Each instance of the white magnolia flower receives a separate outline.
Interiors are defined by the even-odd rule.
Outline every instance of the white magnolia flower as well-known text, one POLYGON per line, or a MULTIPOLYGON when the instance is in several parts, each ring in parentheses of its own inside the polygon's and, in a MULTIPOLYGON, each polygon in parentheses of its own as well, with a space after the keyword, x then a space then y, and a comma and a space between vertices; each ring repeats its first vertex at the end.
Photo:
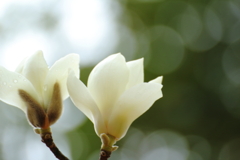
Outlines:
POLYGON ((60 117, 62 110, 62 101, 69 96, 67 89, 66 83, 69 67, 73 70, 73 74, 77 77, 79 77, 79 56, 76 54, 70 54, 62 58, 55 62, 53 66, 49 69, 41 51, 39 51, 28 58, 24 59, 17 68, 15 72, 10 71, 1 66, 0 67, 0 100, 10 105, 15 106, 19 108, 25 112, 29 121, 34 127, 45 128, 49 128, 49 126, 56 122, 56 120, 60 117))
POLYGON ((113 136, 116 141, 122 138, 126 133, 132 122, 150 108, 156 100, 162 97, 162 77, 159 77, 147 83, 143 82, 144 77, 143 70, 143 59, 134 60, 126 63, 125 58, 120 54, 115 54, 108 57, 95 66, 95 67, 90 74, 88 81, 87 87, 77 78, 72 70, 69 75, 67 83, 69 94, 72 100, 77 107, 93 122, 96 132, 103 140, 102 135, 109 135, 111 140, 113 136))

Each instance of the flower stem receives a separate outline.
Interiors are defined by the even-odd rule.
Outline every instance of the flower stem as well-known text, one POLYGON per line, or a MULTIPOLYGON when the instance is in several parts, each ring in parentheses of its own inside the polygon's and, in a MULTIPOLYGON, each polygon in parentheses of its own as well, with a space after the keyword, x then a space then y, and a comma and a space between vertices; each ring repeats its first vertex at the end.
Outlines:
POLYGON ((51 132, 50 128, 46 129, 39 129, 40 133, 39 133, 42 139, 41 141, 46 144, 46 145, 52 152, 55 156, 57 158, 60 160, 70 160, 62 154, 53 141, 51 132))
POLYGON ((110 156, 112 152, 111 152, 101 149, 99 160, 108 160, 108 159, 110 156))
POLYGON ((108 134, 102 133, 100 136, 102 142, 100 155, 99 160, 107 160, 110 156, 113 151, 117 150, 118 147, 114 145, 116 143, 116 139, 115 137, 108 134))

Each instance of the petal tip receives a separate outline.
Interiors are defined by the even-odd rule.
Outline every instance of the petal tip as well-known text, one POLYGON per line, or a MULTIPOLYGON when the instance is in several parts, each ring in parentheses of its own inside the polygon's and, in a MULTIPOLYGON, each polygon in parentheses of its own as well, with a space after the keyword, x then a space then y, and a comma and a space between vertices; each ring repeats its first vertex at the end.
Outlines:
POLYGON ((35 55, 43 55, 43 51, 41 50, 37 50, 35 53, 35 55))
POLYGON ((160 76, 159 78, 158 76, 159 82, 160 83, 162 84, 163 78, 163 76, 160 76))
POLYGON ((126 63, 125 57, 120 53, 116 53, 118 54, 112 54, 110 55, 99 63, 99 64, 103 64, 107 62, 108 64, 108 62, 119 61, 125 61, 126 63))
POLYGON ((122 57, 120 58, 124 57, 120 52, 115 54, 109 55, 114 57, 117 58, 118 58, 122 57))
POLYGON ((36 58, 37 59, 41 57, 45 57, 43 56, 43 52, 41 50, 37 50, 35 53, 29 56, 27 62, 28 60, 34 58, 32 59, 36 58))
POLYGON ((142 58, 140 58, 136 60, 135 61, 142 64, 143 65, 144 60, 143 56, 142 58))
POLYGON ((75 73, 73 69, 71 68, 69 68, 68 71, 68 75, 75 75, 75 73))
POLYGON ((79 54, 75 53, 71 53, 67 55, 69 56, 78 57, 79 58, 80 57, 79 54))
POLYGON ((163 76, 160 76, 148 82, 151 83, 155 83, 162 84, 163 78, 163 76))
POLYGON ((71 53, 71 54, 66 55, 71 58, 76 62, 80 63, 80 55, 75 53, 71 53))

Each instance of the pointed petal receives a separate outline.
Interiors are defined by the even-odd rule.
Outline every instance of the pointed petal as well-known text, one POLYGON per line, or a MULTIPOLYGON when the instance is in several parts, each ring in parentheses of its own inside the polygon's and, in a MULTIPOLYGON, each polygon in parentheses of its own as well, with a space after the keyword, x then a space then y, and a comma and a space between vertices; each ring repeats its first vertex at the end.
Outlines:
POLYGON ((43 90, 43 84, 45 79, 48 72, 48 67, 41 51, 39 51, 37 52, 28 58, 25 62, 24 68, 22 68, 22 73, 33 85, 40 95, 39 95, 40 97, 43 90))
POLYGON ((143 58, 136 60, 127 62, 127 66, 129 69, 130 73, 129 80, 127 86, 127 88, 129 88, 137 84, 143 83, 144 76, 143 69, 143 58))
POLYGON ((77 54, 68 54, 68 55, 62 58, 55 62, 53 66, 50 68, 49 72, 45 81, 44 88, 44 103, 46 107, 50 101, 53 90, 53 87, 56 82, 58 82, 60 87, 61 91, 62 100, 65 100, 69 95, 67 89, 66 80, 67 82, 68 73, 69 69, 72 69, 77 77, 79 77, 79 55, 77 54))
POLYGON ((25 63, 27 59, 28 58, 26 58, 22 60, 16 69, 15 72, 22 74, 23 74, 23 70, 25 65, 25 63))
POLYGON ((126 87, 129 77, 129 71, 126 65, 125 58, 120 54, 115 54, 108 57, 95 66, 95 67, 90 74, 88 81, 88 87, 90 92, 98 106, 104 118, 107 118, 110 113, 112 108, 120 96, 124 91, 126 87))
POLYGON ((107 130, 106 129, 103 123, 103 119, 102 118, 99 110, 96 104, 86 86, 77 78, 72 70, 71 70, 68 77, 67 84, 69 94, 71 99, 77 108, 83 112, 94 124, 96 133, 99 135, 102 133, 103 133, 107 130))
POLYGON ((159 76, 161 77, 158 77, 148 82, 151 83, 157 83, 162 84, 163 76, 159 76))
POLYGON ((108 124, 108 133, 120 139, 121 138, 125 135, 128 129, 132 122, 150 108, 154 102, 158 99, 162 97, 162 92, 161 90, 162 86, 161 84, 153 83, 143 83, 135 86, 125 91, 118 101, 109 119, 108 124))
POLYGON ((21 89, 25 91, 31 95, 34 99, 38 100, 38 96, 33 86, 29 80, 28 80, 22 75, 21 74, 9 71, 3 67, 1 65, 0 67, 0 100, 10 105, 12 105, 17 107, 21 109, 25 112, 26 112, 26 106, 22 99, 20 98, 18 90, 21 89))

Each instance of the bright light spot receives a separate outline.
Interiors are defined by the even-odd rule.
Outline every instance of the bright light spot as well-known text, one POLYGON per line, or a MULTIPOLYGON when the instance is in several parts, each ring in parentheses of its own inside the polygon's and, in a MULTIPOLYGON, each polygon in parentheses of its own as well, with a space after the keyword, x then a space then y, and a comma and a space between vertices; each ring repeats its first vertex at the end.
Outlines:
MULTIPOLYGON (((105 31, 105 30, 109 30, 107 17, 105 15, 107 8, 103 4, 101 1, 92 0, 84 1, 75 0, 73 1, 69 1, 65 4, 64 2, 63 5, 64 6, 63 13, 64 13, 63 18, 62 24, 69 38, 73 41, 83 41, 87 42, 91 41, 91 43, 98 42, 100 38, 101 38, 105 31)), ((88 43, 84 45, 93 45, 88 43)))
MULTIPOLYGON (((100 56, 95 56, 102 53, 101 49, 106 50, 105 53, 114 46, 117 41, 115 27, 113 26, 113 22, 117 14, 120 12, 118 7, 113 2, 106 0, 101 1, 95 0, 87 0, 89 1, 81 0, 74 0, 72 1, 65 1, 62 5, 63 18, 61 22, 62 30, 66 35, 71 44, 81 47, 84 53, 83 57, 84 56, 90 57, 89 61, 90 60, 100 56), (110 11, 110 6, 115 7, 114 12, 110 13, 113 8, 110 11)), ((82 57, 84 59, 86 58, 82 57)))
POLYGON ((98 0, 90 0, 86 1, 82 0, 64 1, 42 1, 38 0, 36 1, 24 0, 16 1, 13 0, 9 1, 0 1, 0 10, 1 8, 0 15, 4 23, 1 24, 3 29, 4 37, 2 39, 0 51, 5 54, 0 61, 4 61, 3 66, 12 68, 13 70, 22 58, 28 56, 38 50, 43 50, 45 56, 50 53, 56 57, 56 59, 64 56, 69 53, 76 53, 80 54, 82 62, 81 65, 95 64, 101 59, 108 55, 113 53, 113 49, 118 42, 117 22, 116 20, 118 15, 122 13, 118 3, 108 0, 96 1, 98 0), (47 30, 42 26, 44 15, 52 17, 55 21, 53 30, 47 30), (46 52, 46 48, 51 48, 52 52, 46 52), (53 10, 49 9, 53 6, 57 6, 53 10), (11 58, 11 64, 8 62, 11 58), (6 41, 7 38, 9 42, 6 41))
POLYGON ((41 0, 34 0, 34 2, 31 0, 0 0, 0 17, 3 16, 6 11, 10 5, 26 4, 34 3, 36 3, 34 4, 41 2, 41 0))
POLYGON ((14 71, 20 62, 25 58, 31 55, 37 51, 37 50, 41 50, 45 51, 49 50, 47 42, 43 35, 39 34, 26 33, 24 34, 19 36, 14 40, 12 40, 6 44, 5 48, 2 48, 1 50, 2 56, 1 54, 0 64, 10 70, 14 71))

